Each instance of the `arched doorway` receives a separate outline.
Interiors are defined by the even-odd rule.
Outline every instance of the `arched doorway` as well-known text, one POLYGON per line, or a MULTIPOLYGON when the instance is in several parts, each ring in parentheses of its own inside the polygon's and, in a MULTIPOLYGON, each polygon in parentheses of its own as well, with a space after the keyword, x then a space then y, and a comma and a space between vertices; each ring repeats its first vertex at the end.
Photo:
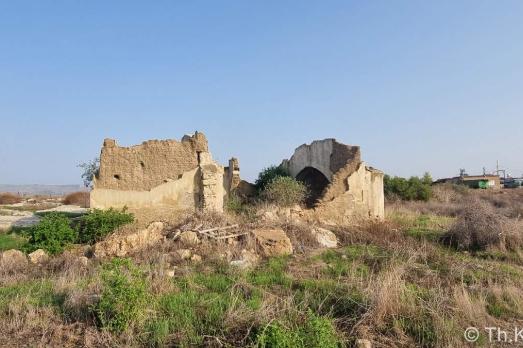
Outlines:
POLYGON ((305 184, 309 190, 309 195, 306 200, 306 205, 309 207, 313 207, 317 203, 318 199, 322 196, 323 192, 330 182, 323 173, 316 169, 312 167, 307 167, 300 171, 296 177, 297 180, 305 184))

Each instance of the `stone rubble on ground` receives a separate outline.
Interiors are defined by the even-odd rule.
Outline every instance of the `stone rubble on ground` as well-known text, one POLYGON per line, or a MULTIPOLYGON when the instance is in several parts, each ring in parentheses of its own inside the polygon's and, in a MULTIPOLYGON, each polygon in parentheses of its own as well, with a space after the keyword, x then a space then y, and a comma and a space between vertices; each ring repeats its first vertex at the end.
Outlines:
POLYGON ((293 248, 290 240, 286 234, 282 229, 278 228, 272 229, 263 228, 259 228, 252 231, 255 238, 261 254, 266 257, 289 255, 293 253, 293 248))
POLYGON ((113 256, 123 257, 131 253, 136 252, 145 248, 153 245, 164 239, 163 232, 165 225, 163 222, 153 222, 145 229, 132 233, 124 235, 115 234, 100 242, 95 244, 94 249, 94 256, 97 258, 113 256))
POLYGON ((191 258, 192 254, 191 250, 187 249, 179 249, 177 250, 176 251, 177 256, 178 255, 180 259, 185 260, 187 260, 191 258))
POLYGON ((314 227, 312 230, 312 233, 319 245, 326 248, 336 248, 338 245, 338 241, 336 235, 331 231, 327 229, 318 227, 314 227))
POLYGON ((197 233, 193 231, 185 231, 180 234, 179 239, 180 242, 187 246, 195 246, 199 244, 200 242, 199 238, 197 233))
POLYGON ((241 258, 237 260, 234 260, 230 261, 230 265, 241 269, 245 269, 253 267, 257 264, 259 258, 258 257, 253 251, 243 249, 241 253, 241 258))
POLYGON ((198 263, 202 261, 202 257, 199 255, 195 254, 189 259, 193 262, 198 263))
POLYGON ((28 260, 26 256, 22 251, 11 249, 0 253, 0 269, 7 269, 11 270, 21 268, 28 264, 28 260))
POLYGON ((36 264, 41 264, 45 262, 49 259, 49 255, 42 249, 39 249, 35 251, 29 254, 28 253, 28 258, 31 263, 36 264))

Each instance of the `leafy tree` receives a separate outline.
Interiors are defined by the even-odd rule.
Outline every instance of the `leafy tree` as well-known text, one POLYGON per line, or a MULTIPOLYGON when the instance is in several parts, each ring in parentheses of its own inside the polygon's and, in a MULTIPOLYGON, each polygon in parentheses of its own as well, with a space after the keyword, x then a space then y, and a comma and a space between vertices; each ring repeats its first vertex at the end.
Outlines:
POLYGON ((260 192, 262 192, 268 184, 278 177, 291 177, 290 173, 284 168, 280 166, 273 165, 264 169, 259 173, 258 177, 255 182, 256 189, 260 192))
POLYGON ((432 178, 429 173, 425 173, 423 177, 421 178, 413 176, 408 179, 400 177, 392 177, 385 174, 384 181, 384 191, 387 198, 392 199, 398 198, 402 200, 417 200, 428 201, 432 195, 432 178))
POLYGON ((99 173, 100 159, 97 157, 91 161, 84 163, 79 164, 78 167, 82 168, 83 172, 81 176, 83 180, 84 186, 88 188, 92 188, 93 183, 94 179, 98 174, 99 173))

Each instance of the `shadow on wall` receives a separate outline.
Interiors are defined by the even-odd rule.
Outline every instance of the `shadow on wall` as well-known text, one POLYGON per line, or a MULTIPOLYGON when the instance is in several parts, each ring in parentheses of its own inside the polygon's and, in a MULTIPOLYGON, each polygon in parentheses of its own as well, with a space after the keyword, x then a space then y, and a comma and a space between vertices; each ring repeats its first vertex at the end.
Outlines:
POLYGON ((314 207, 322 196, 325 190, 330 183, 324 174, 318 170, 312 167, 306 167, 301 171, 297 174, 296 179, 301 182, 305 184, 309 191, 309 194, 305 202, 308 208, 314 207))

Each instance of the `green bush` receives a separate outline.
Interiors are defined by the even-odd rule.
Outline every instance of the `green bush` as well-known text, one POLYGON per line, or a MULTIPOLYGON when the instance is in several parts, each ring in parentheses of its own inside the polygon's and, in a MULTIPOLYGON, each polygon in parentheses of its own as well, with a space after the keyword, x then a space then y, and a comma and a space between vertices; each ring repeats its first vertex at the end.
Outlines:
POLYGON ((415 200, 428 201, 432 195, 432 179, 429 173, 425 173, 425 175, 421 178, 414 176, 408 179, 400 177, 392 177, 385 174, 384 181, 384 192, 386 197, 390 199, 398 199, 410 201, 411 200, 415 200))
POLYGON ((120 333, 126 330, 132 322, 139 323, 143 321, 146 307, 148 302, 148 288, 145 275, 138 267, 134 265, 130 259, 121 259, 117 258, 103 265, 101 273, 102 291, 99 302, 94 305, 92 309, 101 327, 115 333, 120 333))
POLYGON ((291 177, 277 177, 268 183, 262 193, 264 199, 277 205, 285 207, 303 203, 307 195, 307 189, 305 185, 291 177))
POLYGON ((30 252, 41 248, 50 254, 55 254, 63 252, 64 248, 68 245, 76 242, 77 238, 77 233, 70 225, 70 220, 61 213, 54 212, 44 216, 39 223, 26 230, 29 237, 28 243, 24 248, 25 251, 30 252))
POLYGON ((284 167, 272 165, 264 169, 259 173, 258 177, 255 182, 255 186, 259 194, 266 188, 266 186, 274 180, 279 177, 290 177, 290 174, 284 167))
POLYGON ((79 234, 79 242, 86 243, 92 244, 102 239, 119 227, 134 222, 134 215, 126 212, 126 209, 118 210, 111 208, 106 210, 93 209, 90 213, 82 217, 77 227, 79 234))

